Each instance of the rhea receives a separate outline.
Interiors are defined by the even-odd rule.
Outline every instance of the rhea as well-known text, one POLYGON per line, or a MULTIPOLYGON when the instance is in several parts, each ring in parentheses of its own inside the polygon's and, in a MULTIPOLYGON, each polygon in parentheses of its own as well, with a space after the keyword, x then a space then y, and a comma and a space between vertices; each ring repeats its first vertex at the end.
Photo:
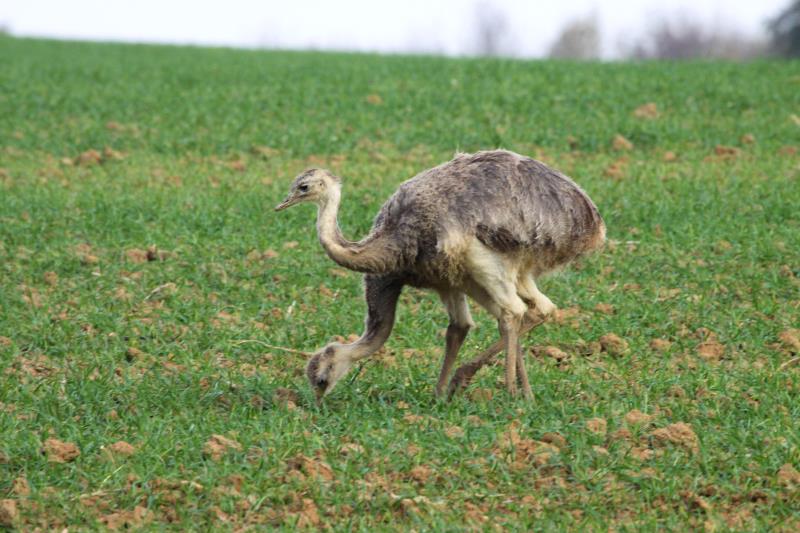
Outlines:
POLYGON ((354 243, 344 238, 337 222, 342 186, 340 178, 323 169, 308 169, 294 179, 288 197, 274 209, 278 211, 305 201, 317 204, 317 235, 328 256, 344 268, 364 273, 367 313, 363 335, 353 343, 330 343, 313 355, 307 365, 306 374, 319 399, 329 393, 355 363, 379 350, 392 332, 399 295, 405 285, 436 290, 449 314, 443 362, 435 389, 438 396, 451 395, 468 385, 477 371, 500 351, 505 350, 505 385, 510 395, 532 396, 519 337, 545 320, 557 307, 537 288, 536 279, 602 246, 607 231, 597 208, 585 192, 567 176, 536 160, 503 149, 469 154, 458 154, 450 161, 424 171, 400 185, 378 212, 369 235, 354 243), (474 326, 467 302, 467 295, 497 320, 500 340, 457 369, 448 383, 457 355, 470 328, 474 326))

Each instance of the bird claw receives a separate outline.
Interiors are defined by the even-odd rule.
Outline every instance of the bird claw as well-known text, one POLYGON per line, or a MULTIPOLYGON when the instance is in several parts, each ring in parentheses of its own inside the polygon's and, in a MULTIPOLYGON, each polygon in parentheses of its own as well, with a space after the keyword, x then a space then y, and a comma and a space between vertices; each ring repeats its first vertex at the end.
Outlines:
POLYGON ((465 389, 470 383, 474 375, 474 370, 462 366, 455 371, 448 386, 448 398, 452 398, 456 394, 465 389))

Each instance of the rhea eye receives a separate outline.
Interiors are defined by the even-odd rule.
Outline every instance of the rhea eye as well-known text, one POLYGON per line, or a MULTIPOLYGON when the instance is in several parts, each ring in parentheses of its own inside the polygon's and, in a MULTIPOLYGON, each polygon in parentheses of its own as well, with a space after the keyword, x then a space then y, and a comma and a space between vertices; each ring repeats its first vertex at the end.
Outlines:
POLYGON ((309 187, 307 184, 301 184, 303 185, 299 185, 298 188, 299 191, 304 193, 308 191, 309 187))

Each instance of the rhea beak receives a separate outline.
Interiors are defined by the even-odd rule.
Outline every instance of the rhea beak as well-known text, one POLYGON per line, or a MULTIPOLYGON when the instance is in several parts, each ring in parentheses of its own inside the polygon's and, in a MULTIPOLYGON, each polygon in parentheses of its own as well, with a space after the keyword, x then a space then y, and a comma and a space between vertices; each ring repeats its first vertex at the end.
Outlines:
POLYGON ((274 211, 279 211, 289 207, 295 204, 299 201, 298 196, 290 195, 274 208, 274 211))

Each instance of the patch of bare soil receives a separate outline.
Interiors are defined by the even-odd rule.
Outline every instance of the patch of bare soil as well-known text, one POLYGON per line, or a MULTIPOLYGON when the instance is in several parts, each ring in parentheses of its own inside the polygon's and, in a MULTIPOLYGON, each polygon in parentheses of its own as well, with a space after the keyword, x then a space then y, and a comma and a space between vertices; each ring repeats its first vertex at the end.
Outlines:
POLYGON ((594 418, 587 420, 586 425, 587 430, 593 434, 601 436, 605 436, 607 432, 607 421, 602 418, 594 418))
POLYGON ((463 428, 455 425, 451 425, 446 427, 444 431, 445 435, 451 438, 456 439, 461 438, 465 435, 463 428))
POLYGON ((687 449, 693 453, 699 452, 699 442, 697 436, 689 424, 682 422, 678 422, 655 430, 649 434, 656 445, 672 444, 681 446, 687 449))
POLYGON ((655 338, 650 341, 649 345, 654 351, 663 352, 667 351, 671 348, 672 344, 671 342, 665 339, 655 338))
POLYGON ((800 330, 796 329, 789 329, 780 333, 778 336, 779 341, 788 349, 795 352, 800 352, 800 330))
POLYGON ((647 119, 657 119, 660 115, 657 106, 657 104, 653 102, 649 102, 642 105, 638 107, 633 111, 633 115, 638 118, 647 119))
POLYGON ((136 248, 132 248, 125 251, 125 255, 126 259, 132 263, 140 264, 148 261, 148 256, 147 251, 140 249, 136 248))
POLYGON ((531 466, 540 467, 548 464, 552 456, 560 453, 559 448, 551 443, 522 437, 519 433, 519 423, 515 421, 510 424, 506 430, 498 436, 498 445, 495 449, 495 454, 508 456, 511 462, 510 467, 515 470, 525 470, 531 466))
POLYGON ((126 457, 135 454, 137 450, 134 446, 130 444, 125 441, 119 441, 114 443, 106 448, 110 454, 120 456, 126 457))
POLYGON ((777 476, 779 483, 784 486, 792 488, 800 488, 800 472, 798 472, 792 464, 786 463, 778 470, 777 476))
POLYGON ((409 472, 408 476, 413 480, 422 485, 426 484, 428 480, 434 475, 434 471, 428 466, 424 465, 419 465, 412 468, 409 472))
POLYGON ((609 333, 600 337, 599 341, 604 351, 605 351, 613 355, 620 355, 624 353, 628 350, 628 343, 624 339, 613 333, 609 333))
POLYGON ((23 476, 18 476, 12 483, 12 491, 17 497, 24 498, 30 496, 30 486, 27 479, 23 476))
POLYGON ((739 156, 741 151, 737 148, 729 146, 721 145, 717 145, 714 150, 714 153, 717 158, 721 160, 727 160, 734 159, 739 156))
POLYGON ((64 463, 70 462, 76 459, 80 454, 80 450, 74 443, 64 442, 54 438, 49 438, 44 442, 43 451, 47 456, 47 460, 51 462, 64 463))
POLYGON ((240 451, 242 448, 241 444, 236 441, 221 435, 215 434, 203 445, 203 454, 215 461, 219 461, 223 456, 231 450, 240 451))
POLYGON ((672 162, 677 161, 678 157, 676 153, 672 151, 665 151, 662 156, 662 160, 665 162, 672 162))
POLYGON ((625 422, 629 425, 645 425, 649 423, 653 418, 653 416, 644 413, 637 409, 633 409, 625 415, 625 422))
POLYGON ((130 529, 137 528, 145 524, 151 520, 152 516, 149 510, 145 507, 138 505, 132 510, 127 510, 117 511, 100 517, 98 520, 111 530, 124 529, 130 529))
POLYGON ((603 303, 599 303, 595 305, 594 310, 600 313, 608 315, 612 315, 616 312, 614 308, 611 304, 603 303))
POLYGON ((309 457, 299 454, 287 461, 287 469, 291 472, 295 473, 295 475, 300 474, 302 478, 309 477, 324 481, 333 481, 334 477, 333 471, 329 464, 319 459, 309 457))
POLYGON ((618 134, 612 139, 612 148, 616 151, 631 151, 634 147, 633 143, 623 136, 618 134))
POLYGON ((345 456, 365 454, 365 449, 362 445, 355 443, 345 443, 340 447, 339 452, 345 456))
POLYGON ((709 339, 698 344, 696 348, 696 352, 699 357, 706 361, 712 362, 716 362, 723 358, 725 354, 725 346, 714 339, 709 339))
POLYGON ((2 499, 0 502, 0 526, 7 527, 13 527, 19 516, 19 513, 17 507, 17 501, 13 499, 2 499))

